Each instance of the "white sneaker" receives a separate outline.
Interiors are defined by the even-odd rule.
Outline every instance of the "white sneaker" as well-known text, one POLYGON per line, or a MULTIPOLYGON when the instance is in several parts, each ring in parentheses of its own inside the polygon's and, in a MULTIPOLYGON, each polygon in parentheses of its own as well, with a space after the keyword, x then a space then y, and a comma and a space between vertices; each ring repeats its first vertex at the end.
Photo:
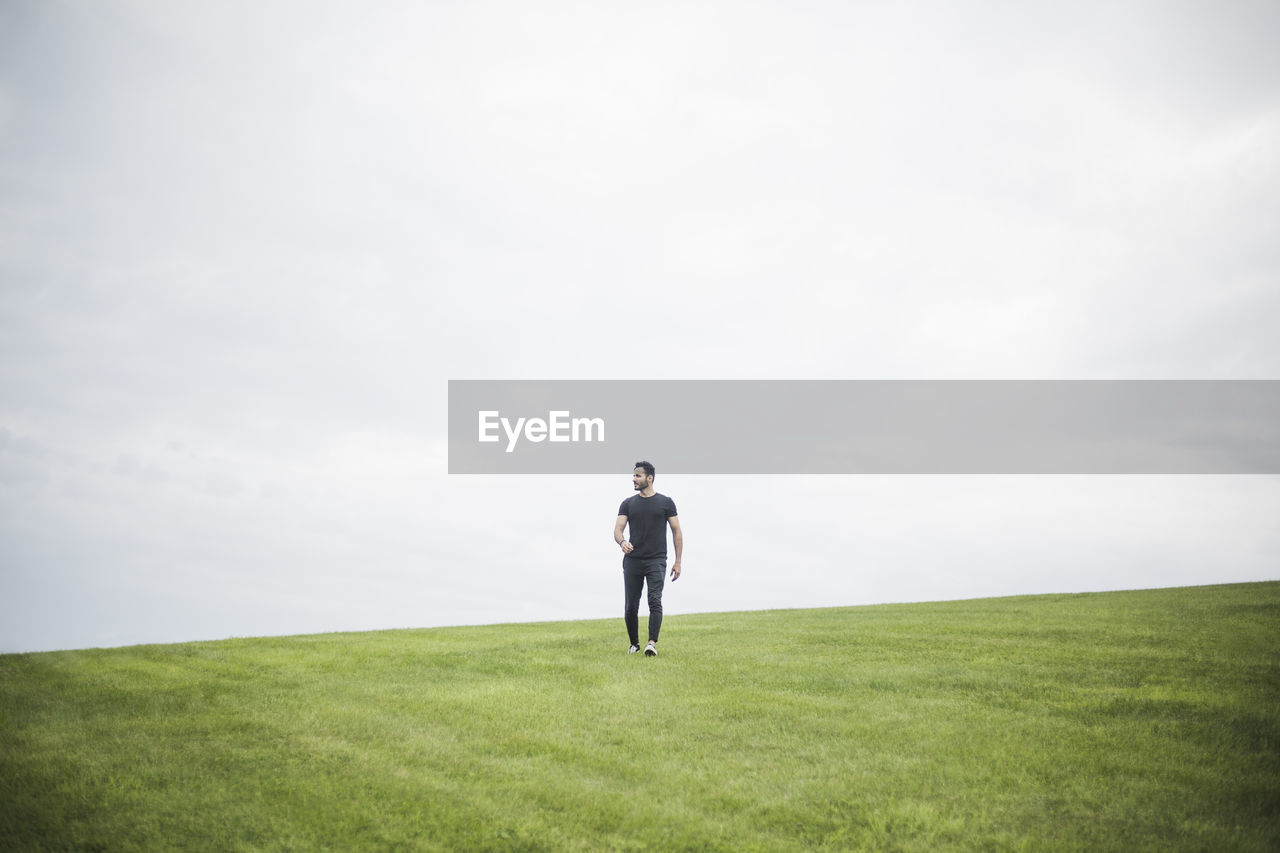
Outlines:
POLYGON ((634 644, 629 647, 628 652, 630 654, 638 653, 640 651, 640 647, 634 644))
POLYGON ((644 654, 647 656, 657 656, 656 645, 654 641, 650 641, 647 645, 644 650, 644 654))

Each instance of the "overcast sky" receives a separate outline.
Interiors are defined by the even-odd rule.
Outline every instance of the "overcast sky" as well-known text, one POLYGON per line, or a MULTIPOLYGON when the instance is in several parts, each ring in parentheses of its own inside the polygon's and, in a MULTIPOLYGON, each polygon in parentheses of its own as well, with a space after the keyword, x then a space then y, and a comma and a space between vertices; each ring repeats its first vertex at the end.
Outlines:
MULTIPOLYGON (((1280 378, 1280 5, 1273 3, 280 3, 9 0, 0 6, 0 652, 325 631, 617 616, 622 647, 620 557, 610 537, 617 506, 630 492, 631 449, 619 448, 618 477, 449 477, 446 472, 447 379, 963 379, 1280 378)), ((683 578, 667 590, 664 638, 677 643, 680 613, 1280 579, 1280 477, 678 477, 656 460, 659 490, 675 498, 687 540, 683 578)))

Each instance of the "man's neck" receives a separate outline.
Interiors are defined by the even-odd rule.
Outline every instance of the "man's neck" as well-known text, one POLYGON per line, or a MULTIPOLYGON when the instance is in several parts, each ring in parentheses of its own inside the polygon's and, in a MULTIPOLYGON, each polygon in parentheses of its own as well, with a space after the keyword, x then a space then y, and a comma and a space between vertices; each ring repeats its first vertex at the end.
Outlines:
POLYGON ((640 490, 639 495, 644 498, 652 497, 655 493, 655 489, 651 486, 650 486, 640 490))

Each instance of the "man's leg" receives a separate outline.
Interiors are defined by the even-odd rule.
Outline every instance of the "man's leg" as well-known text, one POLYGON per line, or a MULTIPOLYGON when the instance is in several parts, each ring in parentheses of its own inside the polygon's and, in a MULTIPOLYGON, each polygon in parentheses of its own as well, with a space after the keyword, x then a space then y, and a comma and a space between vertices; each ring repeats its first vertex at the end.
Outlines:
POLYGON ((648 620, 649 640, 656 643, 658 639, 663 617, 662 596, 665 580, 665 561, 659 561, 651 566, 646 576, 648 591, 648 601, 649 615, 648 620))
POLYGON ((645 575, 640 573, 629 573, 624 568, 624 586, 625 594, 624 619, 631 646, 639 645, 638 636, 638 610, 641 592, 645 582, 645 575))

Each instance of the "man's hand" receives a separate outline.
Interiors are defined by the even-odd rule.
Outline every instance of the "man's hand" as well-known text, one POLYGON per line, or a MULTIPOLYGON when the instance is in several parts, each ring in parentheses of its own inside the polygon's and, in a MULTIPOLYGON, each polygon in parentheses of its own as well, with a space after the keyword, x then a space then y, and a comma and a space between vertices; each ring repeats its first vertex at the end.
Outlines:
POLYGON ((675 560, 672 568, 670 577, 673 582, 678 579, 681 573, 681 562, 683 547, 683 536, 678 517, 674 515, 668 518, 668 523, 671 528, 673 541, 675 552, 675 560))
POLYGON ((624 554, 628 554, 632 552, 634 548, 633 544, 628 540, 624 540, 619 544, 624 554))

